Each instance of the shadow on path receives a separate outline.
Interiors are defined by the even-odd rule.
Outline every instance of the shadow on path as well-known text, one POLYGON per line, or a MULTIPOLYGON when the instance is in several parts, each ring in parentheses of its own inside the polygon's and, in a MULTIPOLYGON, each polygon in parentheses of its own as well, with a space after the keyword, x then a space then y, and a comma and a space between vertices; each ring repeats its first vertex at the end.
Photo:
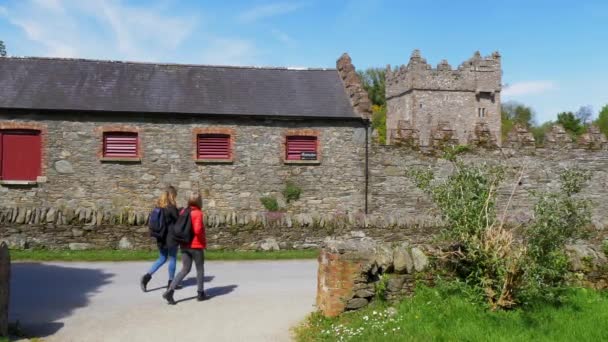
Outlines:
MULTIPOLYGON (((210 300, 216 297, 228 294, 234 291, 238 286, 239 285, 226 285, 228 286, 223 286, 213 287, 205 290, 206 293, 208 297, 207 301, 208 300, 210 300)), ((183 302, 196 299, 197 297, 198 296, 194 296, 190 297, 178 300, 177 303, 183 302)))
POLYGON ((11 322, 19 321, 21 326, 29 336, 44 337, 53 334, 63 327, 63 323, 57 321, 71 314, 75 309, 87 306, 90 296, 97 292, 100 287, 110 283, 110 279, 115 275, 100 270, 69 267, 36 263, 12 263, 11 292, 9 318, 11 322))
MULTIPOLYGON (((180 285, 184 288, 196 285, 196 279, 195 277, 191 277, 182 281, 180 285)), ((152 292, 160 290, 167 290, 167 286, 159 286, 161 287, 152 288, 147 290, 146 292, 152 292)), ((207 283, 212 281, 215 277, 216 276, 205 276, 203 281, 207 283)))

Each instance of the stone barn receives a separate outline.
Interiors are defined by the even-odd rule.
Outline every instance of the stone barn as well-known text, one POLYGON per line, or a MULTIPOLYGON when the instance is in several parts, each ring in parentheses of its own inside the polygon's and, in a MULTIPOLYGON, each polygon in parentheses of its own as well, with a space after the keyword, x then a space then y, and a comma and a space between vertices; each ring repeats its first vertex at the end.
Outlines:
POLYGON ((151 208, 161 189, 170 184, 177 187, 182 198, 188 190, 202 190, 206 210, 263 211, 259 197, 274 195, 283 206, 281 192, 289 181, 302 189, 300 200, 290 206, 290 210, 343 211, 364 211, 366 206, 365 167, 368 136, 369 103, 348 56, 344 55, 339 61, 337 69, 302 69, 160 64, 75 59, 38 58, 0 58, 0 207, 32 208, 31 214, 16 221, 35 223, 36 208, 90 208, 95 211, 151 208))

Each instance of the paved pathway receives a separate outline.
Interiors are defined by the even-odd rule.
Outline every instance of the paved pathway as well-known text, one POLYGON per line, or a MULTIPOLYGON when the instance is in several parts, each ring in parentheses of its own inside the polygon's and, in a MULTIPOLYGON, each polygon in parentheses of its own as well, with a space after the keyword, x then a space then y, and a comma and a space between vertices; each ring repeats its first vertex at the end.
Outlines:
MULTIPOLYGON (((10 320, 19 320, 24 330, 47 341, 164 341, 288 341, 290 336, 289 328, 296 324, 313 310, 316 288, 316 261, 280 261, 206 262, 206 288, 212 297, 209 301, 199 302, 195 301, 196 287, 194 278, 185 279, 185 288, 176 292, 175 298, 182 301, 175 306, 169 306, 160 297, 164 289, 159 288, 167 281, 166 268, 159 270, 148 287, 151 291, 144 293, 139 289, 138 279, 151 263, 13 263, 10 320)), ((194 266, 190 276, 194 275, 194 266)))

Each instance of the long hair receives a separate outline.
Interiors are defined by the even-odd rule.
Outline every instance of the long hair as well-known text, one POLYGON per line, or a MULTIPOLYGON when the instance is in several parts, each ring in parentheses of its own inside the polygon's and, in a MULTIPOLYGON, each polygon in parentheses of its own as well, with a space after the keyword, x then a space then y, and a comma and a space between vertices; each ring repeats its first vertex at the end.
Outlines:
POLYGON ((202 197, 200 193, 201 192, 193 192, 189 195, 188 202, 188 206, 193 206, 199 208, 199 209, 202 208, 202 197))
POLYGON ((177 206, 176 202, 177 204, 176 196, 177 198, 177 191, 174 186, 169 185, 166 190, 165 192, 167 193, 168 201, 169 204, 176 207, 177 206))
POLYGON ((170 203, 170 196, 168 192, 166 191, 162 191, 157 201, 157 207, 162 208, 166 208, 170 203))

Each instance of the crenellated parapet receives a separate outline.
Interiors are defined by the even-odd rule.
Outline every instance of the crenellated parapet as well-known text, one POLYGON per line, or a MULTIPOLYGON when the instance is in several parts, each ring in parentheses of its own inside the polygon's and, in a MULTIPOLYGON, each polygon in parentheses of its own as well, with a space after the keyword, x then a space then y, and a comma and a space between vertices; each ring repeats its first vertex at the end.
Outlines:
POLYGON ((483 57, 478 51, 469 59, 460 64, 456 70, 446 60, 442 60, 434 69, 421 55, 420 50, 414 50, 407 65, 403 65, 393 68, 387 65, 386 74, 387 96, 389 98, 415 89, 422 90, 472 91, 478 93, 488 93, 493 94, 501 91, 501 57, 499 53, 495 52, 489 56, 483 57))
POLYGON ((404 120, 399 120, 397 129, 393 129, 388 132, 390 135, 390 139, 395 145, 402 146, 407 146, 415 149, 419 148, 419 131, 412 125, 410 121, 404 120))
POLYGON ((608 142, 605 135, 600 131, 599 127, 595 126, 596 125, 592 125, 588 127, 587 132, 581 135, 577 141, 577 145, 582 148, 585 148, 591 150, 605 150, 608 146, 608 142))
POLYGON ((549 148, 561 149, 566 148, 571 148, 574 146, 572 137, 567 133, 563 126, 559 125, 560 124, 556 124, 552 126, 550 131, 545 134, 544 143, 544 147, 549 148))
POLYGON ((536 143, 533 135, 527 128, 520 124, 515 124, 512 130, 508 134, 504 143, 503 141, 503 146, 509 148, 534 148, 536 143))
POLYGON ((498 148, 497 138, 490 128, 486 122, 478 122, 475 126, 474 130, 473 130, 471 135, 468 140, 471 145, 479 147, 490 148, 498 148))

